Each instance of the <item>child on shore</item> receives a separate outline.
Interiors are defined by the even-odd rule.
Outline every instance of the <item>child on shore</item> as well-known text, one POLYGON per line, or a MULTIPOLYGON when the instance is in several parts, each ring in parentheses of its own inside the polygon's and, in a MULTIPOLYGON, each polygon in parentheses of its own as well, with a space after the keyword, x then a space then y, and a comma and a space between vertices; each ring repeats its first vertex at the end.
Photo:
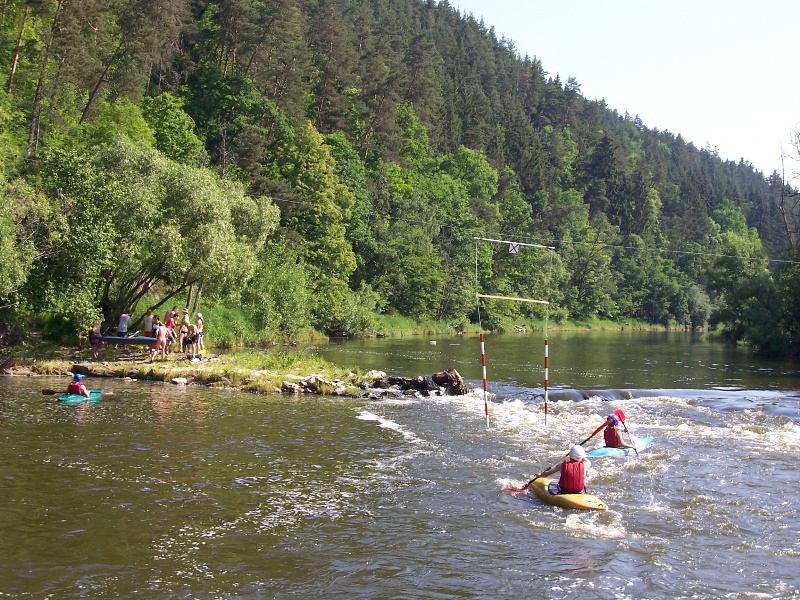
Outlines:
POLYGON ((98 358, 99 349, 105 344, 102 340, 101 321, 98 320, 94 322, 92 333, 91 331, 90 336, 90 341, 92 349, 92 358, 94 359, 98 358))

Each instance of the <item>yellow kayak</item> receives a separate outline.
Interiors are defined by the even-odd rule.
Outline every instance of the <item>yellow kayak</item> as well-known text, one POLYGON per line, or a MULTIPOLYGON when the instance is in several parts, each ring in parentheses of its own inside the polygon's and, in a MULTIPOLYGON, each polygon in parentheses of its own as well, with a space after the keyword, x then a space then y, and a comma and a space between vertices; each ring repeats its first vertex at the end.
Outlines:
POLYGON ((607 505, 601 500, 594 495, 581 493, 577 494, 573 493, 565 494, 551 494, 548 490, 550 482, 558 481, 550 478, 538 478, 530 484, 530 490, 531 488, 539 499, 548 504, 566 508, 585 510, 607 510, 607 505))

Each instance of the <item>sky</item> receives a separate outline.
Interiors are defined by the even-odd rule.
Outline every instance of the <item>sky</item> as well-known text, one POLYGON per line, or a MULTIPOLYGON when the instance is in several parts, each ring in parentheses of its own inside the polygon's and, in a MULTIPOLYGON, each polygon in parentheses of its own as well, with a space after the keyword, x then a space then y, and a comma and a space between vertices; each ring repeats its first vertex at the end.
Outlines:
POLYGON ((588 100, 605 99, 608 108, 639 117, 647 128, 679 134, 698 148, 716 148, 721 158, 738 162, 742 158, 767 176, 782 172, 781 155, 786 153, 785 169, 786 179, 800 168, 798 152, 791 144, 792 131, 800 128, 800 33, 800 0, 450 0, 451 6, 484 22, 497 36, 512 40, 519 54, 538 58, 549 76, 559 75, 562 83, 574 76, 588 100))

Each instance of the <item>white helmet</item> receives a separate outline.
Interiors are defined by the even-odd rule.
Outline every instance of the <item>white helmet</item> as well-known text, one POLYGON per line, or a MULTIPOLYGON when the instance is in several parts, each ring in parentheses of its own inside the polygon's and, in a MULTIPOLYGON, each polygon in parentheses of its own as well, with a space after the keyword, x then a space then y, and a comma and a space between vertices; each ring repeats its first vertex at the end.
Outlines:
POLYGON ((575 460, 580 460, 586 458, 586 453, 583 447, 579 445, 572 445, 569 451, 569 455, 570 459, 575 460))

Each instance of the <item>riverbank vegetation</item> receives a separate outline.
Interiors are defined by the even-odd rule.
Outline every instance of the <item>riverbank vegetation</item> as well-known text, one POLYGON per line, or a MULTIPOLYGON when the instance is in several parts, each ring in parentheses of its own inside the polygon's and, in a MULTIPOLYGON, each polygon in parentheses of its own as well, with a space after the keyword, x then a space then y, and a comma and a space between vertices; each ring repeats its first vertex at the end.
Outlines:
POLYGON ((763 353, 797 353, 800 342, 797 194, 778 173, 763 175, 745 161, 723 161, 712 147, 697 148, 673 133, 647 127, 643 120, 581 96, 580 83, 547 75, 546 64, 517 52, 512 42, 446 3, 432 0, 288 2, 282 0, 186 3, 170 0, 112 3, 7 1, 0 16, 0 63, 8 77, 0 93, 0 333, 8 345, 37 330, 51 340, 73 342, 98 319, 111 332, 123 310, 132 309, 136 330, 147 307, 161 314, 176 304, 204 312, 208 339, 221 346, 266 345, 319 337, 497 330, 538 322, 634 321, 660 327, 718 327, 730 341, 744 340, 763 353), (495 299, 475 300, 477 294, 548 301, 550 305, 495 299), (509 239, 523 244, 510 253, 509 239))
MULTIPOLYGON (((173 353, 164 361, 150 361, 148 353, 140 350, 116 349, 112 347, 103 349, 98 360, 90 360, 91 350, 60 347, 47 343, 27 343, 4 349, 0 355, 0 371, 12 375, 72 376, 73 372, 93 377, 93 385, 113 389, 114 383, 102 384, 98 378, 123 378, 139 380, 222 387, 258 393, 301 393, 305 391, 322 395, 358 395, 361 389, 372 384, 376 377, 357 369, 333 365, 315 354, 292 348, 274 348, 263 352, 205 353, 201 359, 190 359, 184 354, 173 353)), ((66 388, 66 379, 63 388, 52 392, 63 392, 66 388)))

